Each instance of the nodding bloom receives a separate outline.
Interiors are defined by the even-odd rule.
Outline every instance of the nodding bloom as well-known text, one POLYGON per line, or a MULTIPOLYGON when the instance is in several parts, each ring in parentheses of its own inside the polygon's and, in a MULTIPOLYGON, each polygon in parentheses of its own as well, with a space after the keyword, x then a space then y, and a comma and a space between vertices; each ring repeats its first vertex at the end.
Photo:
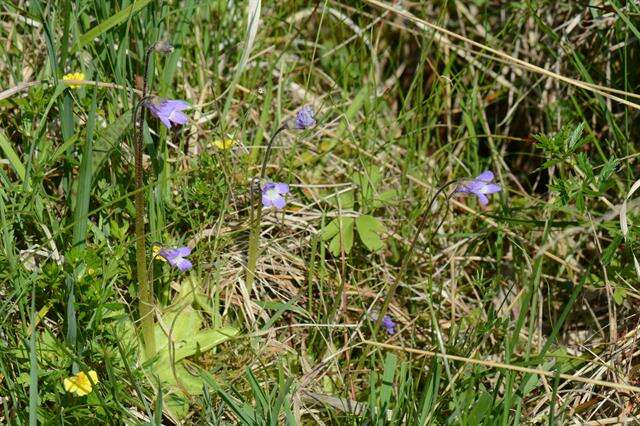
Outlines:
POLYGON ((70 82, 74 81, 78 81, 85 80, 85 76, 82 72, 78 72, 76 73, 70 73, 63 76, 63 81, 68 83, 66 84, 68 84, 70 88, 75 89, 81 87, 81 85, 77 84, 71 84, 70 82))
POLYGON ((486 206, 489 200, 488 199, 487 194, 492 194, 501 191, 502 189, 499 185, 492 183, 494 176, 493 172, 486 170, 474 179, 462 182, 458 187, 455 192, 475 195, 482 206, 486 206))
POLYGON ((92 392, 92 383, 96 384, 99 382, 97 374, 93 369, 87 373, 81 371, 74 376, 69 377, 64 379, 63 383, 65 391, 71 393, 75 393, 79 396, 83 396, 88 394, 92 392))
MULTIPOLYGON (((396 330, 395 331, 396 324, 393 320, 390 315, 384 315, 381 322, 382 327, 386 329, 386 332, 390 335, 395 334, 396 330)), ((379 316, 377 308, 369 313, 370 317, 373 321, 377 321, 379 316)))
POLYGON ((297 111, 294 122, 294 127, 297 129, 307 129, 315 126, 316 122, 314 116, 315 114, 313 109, 309 106, 304 106, 297 111))
POLYGON ((289 186, 284 183, 265 183, 262 188, 262 203, 264 207, 274 207, 279 210, 285 207, 286 203, 284 196, 289 192, 289 186))
POLYGON ((188 259, 184 259, 191 254, 192 249, 187 246, 176 248, 162 248, 158 249, 155 245, 154 250, 159 259, 165 260, 171 265, 178 268, 180 271, 185 272, 193 267, 192 263, 188 259))
POLYGON ((187 102, 180 100, 153 99, 145 103, 150 112, 161 121, 163 125, 170 129, 175 125, 182 125, 188 122, 188 117, 182 111, 191 107, 187 102))

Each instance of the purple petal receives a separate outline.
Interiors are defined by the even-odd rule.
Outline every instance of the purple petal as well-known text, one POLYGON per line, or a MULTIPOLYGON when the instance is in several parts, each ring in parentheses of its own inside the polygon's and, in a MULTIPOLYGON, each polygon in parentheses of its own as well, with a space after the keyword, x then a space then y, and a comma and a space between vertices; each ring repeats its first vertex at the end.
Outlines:
POLYGON ((168 118, 172 123, 181 124, 181 125, 187 123, 188 119, 188 117, 182 112, 178 110, 175 110, 170 113, 168 118))
POLYGON ((480 192, 487 184, 486 182, 474 179, 465 183, 466 188, 472 193, 480 192))
POLYGON ((182 110, 191 108, 191 105, 186 102, 182 100, 165 100, 163 103, 164 106, 171 110, 176 110, 180 111, 182 110))
POLYGON ((479 193, 475 193, 481 205, 484 207, 488 204, 488 199, 485 194, 479 193))
POLYGON ((168 261, 170 261, 179 256, 179 252, 175 249, 169 248, 163 248, 157 253, 161 256, 168 261))
POLYGON ((155 116, 161 121, 163 125, 169 129, 171 129, 172 125, 172 124, 169 119, 166 115, 161 115, 159 114, 155 116))
POLYGON ((463 184, 465 183, 461 184, 456 188, 455 192, 464 193, 470 193, 472 192, 470 188, 465 184, 463 184))
POLYGON ((491 182, 494 178, 494 174, 490 171, 488 170, 483 172, 475 178, 477 180, 485 182, 491 182))
POLYGON ((170 264, 176 267, 181 271, 184 272, 192 268, 192 264, 189 260, 182 257, 177 257, 174 259, 169 261, 170 264))
POLYGON ((263 193, 262 197, 262 201, 263 207, 267 208, 273 206, 274 201, 270 198, 264 193, 263 193))
POLYGON ((395 323, 389 315, 385 315, 382 320, 381 325, 386 328, 388 334, 394 334, 396 325, 395 323))
POLYGON ((306 129, 312 127, 316 124, 314 117, 314 112, 312 108, 308 106, 304 106, 296 113, 295 120, 295 128, 300 129, 306 129))
POLYGON ((183 246, 185 247, 180 247, 175 249, 175 250, 180 257, 185 257, 190 255, 192 251, 192 248, 187 246, 183 246))
POLYGON ((271 183, 269 182, 270 183, 266 183, 262 186, 262 190, 263 194, 267 192, 269 190, 275 188, 276 184, 275 183, 271 183))
POLYGON ((456 192, 467 193, 475 193, 480 191, 486 184, 486 183, 476 180, 467 180, 462 182, 456 190, 456 192))
POLYGON ((273 204, 276 208, 276 209, 280 210, 285 207, 286 203, 285 199, 284 197, 280 197, 273 200, 273 204))
POLYGON ((145 102, 145 104, 144 104, 151 113, 153 115, 157 117, 159 116, 159 110, 158 105, 152 102, 145 102))
POLYGON ((495 193, 501 191, 502 188, 499 185, 495 184, 486 184, 481 190, 482 193, 485 194, 490 194, 495 193))
POLYGON ((277 183, 274 185, 278 192, 282 195, 289 193, 289 188, 288 184, 284 183, 277 183))

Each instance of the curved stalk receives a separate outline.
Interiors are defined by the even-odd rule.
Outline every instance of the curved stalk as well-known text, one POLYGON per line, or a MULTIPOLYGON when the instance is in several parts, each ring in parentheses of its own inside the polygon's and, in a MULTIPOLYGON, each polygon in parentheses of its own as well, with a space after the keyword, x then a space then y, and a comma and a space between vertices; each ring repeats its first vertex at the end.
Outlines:
MULTIPOLYGON (((257 180, 252 180, 249 189, 251 210, 250 219, 250 232, 247 257, 247 270, 245 283, 248 294, 251 294, 255 280, 255 273, 259 251, 259 246, 262 210, 260 203, 255 203, 254 196, 254 184, 257 180)), ((276 131, 270 139, 264 156, 261 168, 260 176, 258 183, 264 179, 266 172, 267 163, 270 156, 273 144, 278 134, 285 130, 287 125, 282 125, 276 131)))
MULTIPOLYGON (((399 285, 403 278, 411 259, 419 237, 424 229, 428 219, 431 215, 429 213, 433 204, 439 195, 443 193, 446 188, 453 184, 458 182, 458 180, 453 180, 446 183, 438 189, 428 204, 418 224, 418 228, 412 240, 408 251, 403 258, 401 266, 397 276, 392 285, 389 289, 386 295, 382 306, 378 314, 374 327, 373 335, 375 336, 380 328, 383 318, 386 314, 389 305, 399 285)), ((429 240, 429 244, 433 239, 435 232, 443 223, 445 216, 443 216, 437 225, 429 240)), ((448 204, 444 205, 448 208, 448 204)))

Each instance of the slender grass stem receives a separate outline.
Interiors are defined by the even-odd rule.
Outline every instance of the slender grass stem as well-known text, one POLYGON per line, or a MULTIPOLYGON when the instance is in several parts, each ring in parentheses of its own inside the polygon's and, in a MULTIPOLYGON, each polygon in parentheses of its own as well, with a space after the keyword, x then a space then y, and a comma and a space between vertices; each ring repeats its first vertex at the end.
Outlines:
MULTIPOLYGON (((257 180, 252 180, 249 191, 251 208, 250 221, 250 232, 247 259, 247 270, 245 283, 248 294, 251 294, 255 280, 255 273, 259 251, 259 247, 261 224, 262 209, 259 203, 256 203, 254 191, 254 185, 257 180)), ((271 152, 273 144, 276 138, 288 126, 282 125, 275 132, 268 142, 266 151, 263 160, 260 173, 259 183, 263 180, 266 174, 266 168, 271 152)))

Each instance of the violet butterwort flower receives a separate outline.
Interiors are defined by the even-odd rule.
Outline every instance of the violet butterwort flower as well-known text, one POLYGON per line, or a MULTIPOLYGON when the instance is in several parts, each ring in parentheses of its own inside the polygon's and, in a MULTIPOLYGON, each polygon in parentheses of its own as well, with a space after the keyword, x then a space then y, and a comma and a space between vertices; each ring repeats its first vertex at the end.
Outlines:
POLYGON ((286 203, 284 196, 285 194, 289 193, 289 186, 284 183, 265 183, 262 188, 262 203, 264 207, 274 207, 279 210, 285 207, 286 203))
POLYGON ((182 111, 191 107, 187 102, 180 100, 173 100, 155 99, 145 103, 150 112, 162 122, 167 128, 171 129, 172 126, 182 125, 188 122, 188 118, 182 111))
POLYGON ((192 249, 187 246, 176 248, 162 248, 158 253, 158 255, 167 260, 168 263, 173 266, 178 268, 180 271, 184 272, 192 268, 192 263, 187 259, 184 258, 190 255, 192 249))
POLYGON ((383 316, 381 324, 386 330, 389 335, 395 334, 395 330, 396 324, 389 315, 384 315, 386 316, 383 316))
POLYGON ((315 126, 316 122, 314 116, 315 114, 313 109, 309 106, 304 106, 297 111, 294 122, 294 127, 297 129, 307 129, 315 126))
POLYGON ((502 189, 499 185, 492 183, 494 176, 493 172, 486 170, 474 179, 465 181, 459 185, 455 192, 475 195, 482 206, 486 206, 489 200, 488 199, 487 194, 492 194, 498 192, 502 189))

